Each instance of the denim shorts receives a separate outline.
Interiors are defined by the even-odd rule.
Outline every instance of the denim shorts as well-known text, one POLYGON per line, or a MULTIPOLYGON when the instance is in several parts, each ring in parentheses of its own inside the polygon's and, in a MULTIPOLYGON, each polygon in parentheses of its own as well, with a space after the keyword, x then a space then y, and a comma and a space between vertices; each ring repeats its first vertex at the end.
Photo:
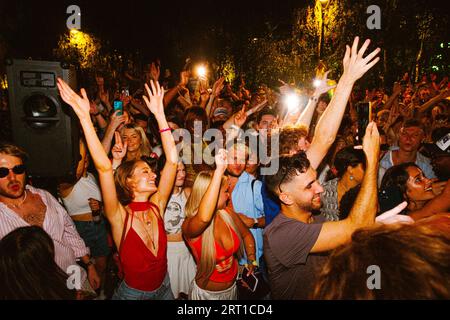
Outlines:
POLYGON ((108 256, 110 252, 110 249, 108 244, 106 224, 104 219, 102 218, 99 224, 92 221, 74 221, 77 230, 81 237, 85 242, 86 246, 89 247, 91 256, 96 257, 108 256))
POLYGON ((167 273, 163 282, 159 288, 153 291, 143 291, 129 287, 123 280, 116 290, 111 300, 175 300, 171 289, 169 275, 167 273))

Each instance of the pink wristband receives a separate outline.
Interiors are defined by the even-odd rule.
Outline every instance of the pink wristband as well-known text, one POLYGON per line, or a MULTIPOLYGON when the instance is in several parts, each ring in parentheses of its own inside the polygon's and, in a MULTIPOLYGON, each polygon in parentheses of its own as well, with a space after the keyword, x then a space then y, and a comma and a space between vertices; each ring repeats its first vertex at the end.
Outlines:
POLYGON ((171 131, 171 129, 169 126, 168 128, 160 129, 159 132, 162 133, 167 131, 171 131))

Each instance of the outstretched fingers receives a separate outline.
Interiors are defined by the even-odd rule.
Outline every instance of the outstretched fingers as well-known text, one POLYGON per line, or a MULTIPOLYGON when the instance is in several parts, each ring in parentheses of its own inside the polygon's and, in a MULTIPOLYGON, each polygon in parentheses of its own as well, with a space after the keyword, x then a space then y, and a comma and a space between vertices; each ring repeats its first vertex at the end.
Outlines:
POLYGON ((351 51, 351 56, 353 59, 357 59, 356 58, 358 52, 357 48, 358 49, 359 38, 358 36, 354 38, 354 40, 351 51))
POLYGON ((376 49, 369 54, 363 59, 366 63, 372 60, 381 50, 382 49, 378 48, 376 49))
POLYGON ((350 48, 347 44, 346 46, 346 50, 343 61, 344 65, 345 65, 349 62, 351 49, 350 48))
POLYGON ((365 72, 373 67, 380 59, 379 57, 378 57, 373 60, 373 61, 366 65, 365 70, 364 68, 364 72, 365 72))
POLYGON ((153 95, 152 93, 152 97, 158 94, 159 94, 155 86, 155 84, 153 80, 151 80, 150 83, 153 95))
POLYGON ((359 58, 362 58, 369 45, 371 41, 370 39, 367 39, 364 43, 362 47, 360 49, 358 53, 359 58))

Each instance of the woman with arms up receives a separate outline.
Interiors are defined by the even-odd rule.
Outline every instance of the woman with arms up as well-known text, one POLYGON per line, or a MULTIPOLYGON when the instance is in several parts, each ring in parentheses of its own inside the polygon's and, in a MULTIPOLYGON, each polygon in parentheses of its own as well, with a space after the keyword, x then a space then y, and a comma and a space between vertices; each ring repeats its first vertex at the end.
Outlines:
MULTIPOLYGON (((227 166, 226 161, 227 156, 225 150, 220 150, 216 156, 216 171, 201 171, 195 181, 189 198, 186 204, 186 218, 182 226, 182 233, 191 248, 197 264, 197 272, 189 296, 190 300, 232 300, 237 299, 236 279, 238 272, 238 262, 235 255, 242 255, 244 244, 248 259, 255 260, 255 243, 252 235, 236 214, 225 210, 226 204, 229 197, 228 191, 228 183, 224 175, 227 166)), ((249 264, 249 273, 253 271, 253 265, 249 264)))
MULTIPOLYGON (((58 86, 62 99, 72 107, 80 120, 92 158, 99 175, 105 213, 111 225, 114 242, 119 250, 119 254, 124 273, 124 279, 112 299, 173 299, 169 277, 167 273, 167 239, 164 227, 163 215, 175 181, 178 160, 174 140, 164 114, 163 100, 164 92, 158 83, 151 83, 152 91, 145 85, 149 98, 144 97, 145 104, 155 116, 160 130, 163 147, 167 161, 162 171, 159 185, 156 184, 157 173, 148 163, 140 159, 124 162, 114 173, 111 162, 108 158, 96 134, 89 115, 89 101, 84 90, 81 90, 82 98, 78 95, 62 80, 58 78, 58 86)), ((125 156, 126 148, 123 148, 121 157, 125 156)))

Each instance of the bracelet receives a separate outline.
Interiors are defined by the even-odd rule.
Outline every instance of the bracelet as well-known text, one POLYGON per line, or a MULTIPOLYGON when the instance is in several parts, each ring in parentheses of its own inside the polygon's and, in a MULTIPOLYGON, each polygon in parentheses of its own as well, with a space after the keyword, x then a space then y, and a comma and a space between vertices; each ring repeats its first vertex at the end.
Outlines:
POLYGON ((168 131, 171 131, 171 128, 169 127, 161 129, 158 131, 161 133, 168 131))

